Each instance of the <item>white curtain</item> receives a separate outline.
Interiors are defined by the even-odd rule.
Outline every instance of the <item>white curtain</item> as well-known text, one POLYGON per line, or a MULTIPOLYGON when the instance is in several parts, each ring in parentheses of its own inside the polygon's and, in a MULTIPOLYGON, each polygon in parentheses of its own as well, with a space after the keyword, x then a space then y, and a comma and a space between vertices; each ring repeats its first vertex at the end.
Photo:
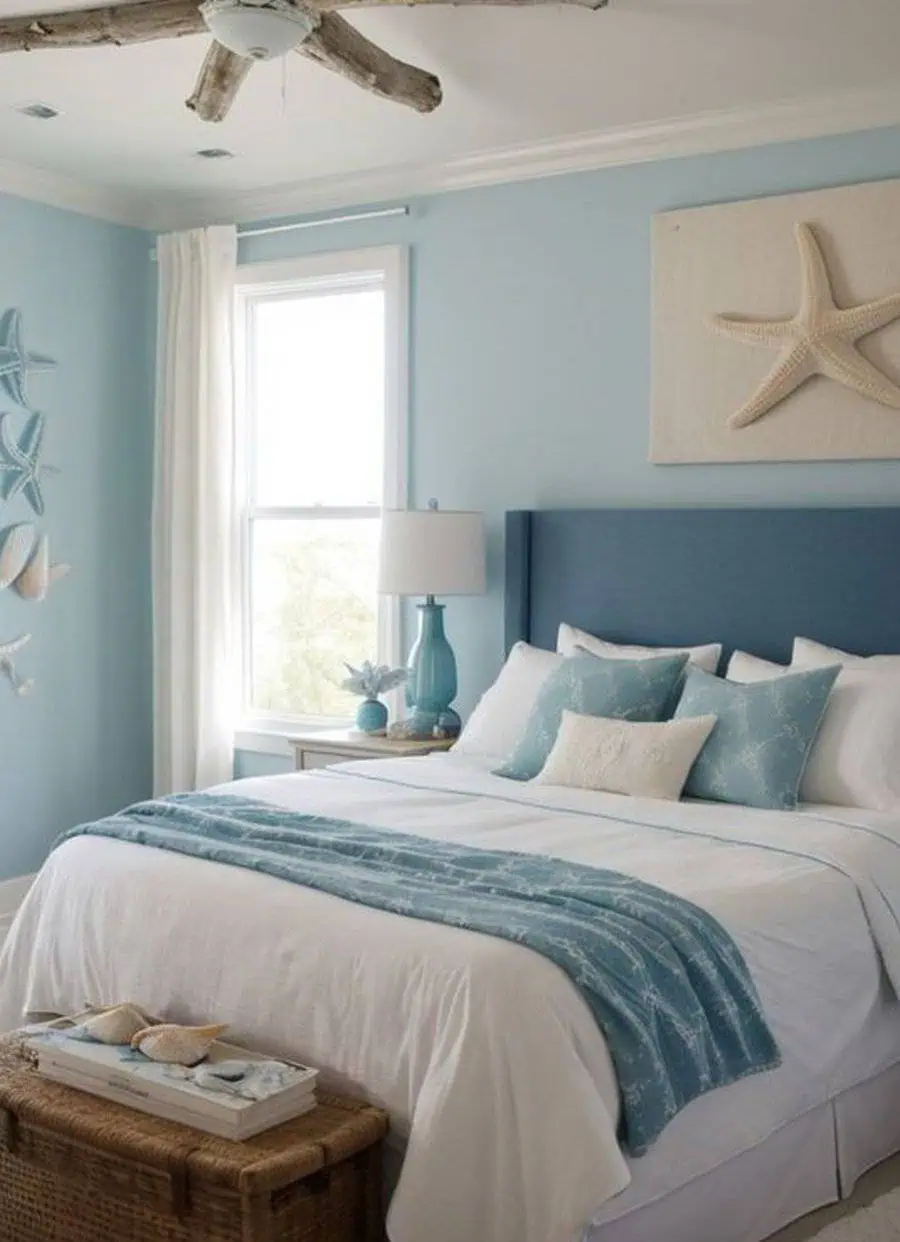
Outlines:
POLYGON ((235 607, 238 523, 235 495, 233 316, 237 240, 235 227, 215 227, 165 235, 158 239, 159 300, 156 431, 153 524, 154 696, 154 787, 156 794, 194 789, 232 778, 238 658, 235 607))

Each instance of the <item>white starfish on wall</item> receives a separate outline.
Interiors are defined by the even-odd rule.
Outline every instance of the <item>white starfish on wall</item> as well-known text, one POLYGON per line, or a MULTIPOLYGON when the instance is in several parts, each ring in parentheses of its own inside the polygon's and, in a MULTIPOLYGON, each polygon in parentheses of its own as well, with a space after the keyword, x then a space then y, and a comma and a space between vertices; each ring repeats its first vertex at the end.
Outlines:
POLYGON ((834 301, 826 263, 811 226, 800 221, 795 227, 802 268, 802 293, 799 311, 790 319, 764 320, 724 314, 713 315, 708 324, 716 333, 747 344, 782 347, 775 364, 754 394, 728 419, 730 428, 741 429, 759 420, 814 375, 826 376, 867 398, 900 411, 900 387, 863 356, 854 342, 900 318, 900 293, 842 310, 834 301))

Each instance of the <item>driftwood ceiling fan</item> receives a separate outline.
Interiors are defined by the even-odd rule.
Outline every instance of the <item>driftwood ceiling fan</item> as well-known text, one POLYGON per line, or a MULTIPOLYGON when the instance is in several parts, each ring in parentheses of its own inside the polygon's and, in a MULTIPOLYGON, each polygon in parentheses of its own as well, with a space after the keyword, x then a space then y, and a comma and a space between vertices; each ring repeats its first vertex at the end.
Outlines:
POLYGON ((210 32, 214 35, 187 106, 205 121, 223 121, 255 60, 270 59, 294 50, 373 93, 425 113, 437 107, 443 95, 436 75, 398 60, 365 37, 335 10, 384 6, 501 4, 514 8, 550 3, 568 3, 595 10, 606 6, 609 0, 262 0, 204 0, 139 0, 103 7, 0 18, 0 53, 48 48, 70 48, 129 44, 210 32))

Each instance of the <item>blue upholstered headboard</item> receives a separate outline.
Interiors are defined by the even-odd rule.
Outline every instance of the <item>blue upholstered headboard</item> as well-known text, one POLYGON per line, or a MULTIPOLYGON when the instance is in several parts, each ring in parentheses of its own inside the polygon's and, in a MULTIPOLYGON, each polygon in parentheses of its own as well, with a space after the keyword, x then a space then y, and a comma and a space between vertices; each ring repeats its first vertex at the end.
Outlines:
POLYGON ((521 638, 552 650, 561 620, 614 640, 654 645, 689 645, 721 640, 729 651, 738 647, 771 659, 788 661, 793 635, 800 634, 862 654, 900 652, 900 507, 843 509, 621 509, 513 511, 506 518, 506 649, 521 638))

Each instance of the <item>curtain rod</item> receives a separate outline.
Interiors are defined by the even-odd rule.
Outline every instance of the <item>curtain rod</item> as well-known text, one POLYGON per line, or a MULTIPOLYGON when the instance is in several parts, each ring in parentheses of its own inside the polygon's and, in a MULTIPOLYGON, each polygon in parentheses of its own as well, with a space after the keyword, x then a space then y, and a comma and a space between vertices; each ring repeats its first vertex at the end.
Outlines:
MULTIPOLYGON (((409 206, 403 206, 350 213, 295 222, 286 224, 245 228, 237 227, 238 239, 276 234, 331 225, 374 219, 409 215, 409 206)), ((156 262, 157 254, 155 247, 150 252, 151 259, 156 262)))
POLYGON ((409 215, 409 206, 392 207, 319 218, 278 225, 244 228, 238 227, 237 233, 239 239, 280 233, 365 220, 409 215))

